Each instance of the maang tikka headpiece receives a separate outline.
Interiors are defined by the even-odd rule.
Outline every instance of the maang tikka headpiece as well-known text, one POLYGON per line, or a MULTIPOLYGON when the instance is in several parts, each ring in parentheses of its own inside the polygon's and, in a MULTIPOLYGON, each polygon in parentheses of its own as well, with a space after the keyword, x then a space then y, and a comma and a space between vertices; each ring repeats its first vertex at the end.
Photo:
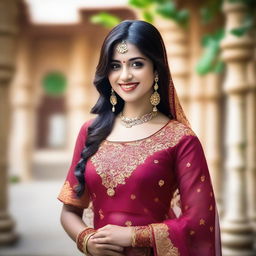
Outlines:
POLYGON ((116 48, 117 52, 123 54, 127 52, 128 50, 127 44, 125 40, 122 41, 122 42, 118 44, 116 48))

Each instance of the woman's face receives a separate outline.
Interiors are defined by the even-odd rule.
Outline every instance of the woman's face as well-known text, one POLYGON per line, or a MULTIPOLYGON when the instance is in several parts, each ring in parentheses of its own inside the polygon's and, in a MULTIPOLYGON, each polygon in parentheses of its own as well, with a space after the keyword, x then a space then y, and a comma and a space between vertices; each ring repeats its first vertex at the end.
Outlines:
POLYGON ((127 42, 128 51, 124 53, 121 53, 116 50, 116 47, 114 47, 114 53, 112 59, 110 63, 110 69, 108 77, 110 83, 113 89, 124 101, 129 103, 136 102, 141 104, 145 103, 149 104, 149 99, 152 93, 153 89, 154 80, 155 76, 153 66, 153 62, 139 51, 139 49, 134 45, 127 42))

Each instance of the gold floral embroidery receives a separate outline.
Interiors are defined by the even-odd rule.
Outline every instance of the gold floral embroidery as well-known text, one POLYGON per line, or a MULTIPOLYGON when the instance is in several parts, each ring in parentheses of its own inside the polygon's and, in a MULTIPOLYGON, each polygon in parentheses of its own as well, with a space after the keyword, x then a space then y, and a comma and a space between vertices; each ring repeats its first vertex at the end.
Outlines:
POLYGON ((204 219, 200 219, 199 224, 200 225, 205 225, 205 220, 204 219))
POLYGON ((150 226, 152 227, 154 234, 156 250, 157 250, 157 255, 160 256, 179 256, 180 254, 178 250, 178 248, 174 247, 170 238, 169 237, 168 227, 166 224, 160 223, 162 224, 151 224, 150 226))
POLYGON ((213 226, 210 227, 210 232, 213 232, 213 226))
POLYGON ((200 178, 203 183, 205 180, 205 176, 203 176, 205 175, 201 176, 201 178, 200 178))
POLYGON ((190 235, 194 235, 195 233, 195 231, 194 230, 190 230, 190 235))
POLYGON ((91 161, 95 167, 96 171, 102 180, 102 184, 106 187, 109 196, 113 196, 115 193, 114 188, 121 184, 126 184, 126 178, 131 176, 132 172, 150 156, 159 151, 173 147, 179 143, 183 136, 195 135, 191 129, 176 121, 172 120, 160 130, 151 136, 151 138, 127 142, 113 142, 105 140, 101 145, 96 153, 91 157, 91 161))
POLYGON ((186 165, 186 167, 190 167, 191 165, 191 163, 189 161, 186 165))
POLYGON ((128 220, 128 221, 125 222, 125 225, 128 226, 132 226, 132 222, 128 220))
POLYGON ((164 180, 159 180, 158 185, 159 183, 159 185, 161 188, 164 184, 165 183, 164 180))
POLYGON ((133 200, 137 199, 136 198, 136 195, 132 194, 131 194, 130 198, 133 200))
POLYGON ((209 210, 212 211, 213 210, 213 206, 211 205, 210 204, 209 210))
POLYGON ((83 204, 84 201, 84 197, 80 198, 76 198, 76 195, 74 191, 69 182, 70 181, 65 181, 65 182, 58 197, 58 199, 62 201, 64 204, 68 204, 80 207, 84 207, 88 206, 83 204))
POLYGON ((133 236, 132 243, 132 247, 152 247, 153 244, 151 243, 153 242, 151 228, 150 226, 135 226, 133 229, 133 236))
POLYGON ((159 198, 157 197, 155 198, 154 199, 155 202, 159 202, 159 198))

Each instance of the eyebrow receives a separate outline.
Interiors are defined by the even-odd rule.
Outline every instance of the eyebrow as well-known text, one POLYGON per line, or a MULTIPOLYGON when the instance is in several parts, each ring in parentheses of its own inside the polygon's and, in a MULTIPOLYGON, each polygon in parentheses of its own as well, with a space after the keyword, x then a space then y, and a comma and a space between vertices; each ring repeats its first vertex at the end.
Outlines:
MULTIPOLYGON (((133 57, 135 58, 131 58, 127 61, 133 61, 139 59, 145 60, 146 62, 146 59, 142 57, 133 57)), ((113 59, 112 58, 111 62, 121 62, 121 61, 113 59)))

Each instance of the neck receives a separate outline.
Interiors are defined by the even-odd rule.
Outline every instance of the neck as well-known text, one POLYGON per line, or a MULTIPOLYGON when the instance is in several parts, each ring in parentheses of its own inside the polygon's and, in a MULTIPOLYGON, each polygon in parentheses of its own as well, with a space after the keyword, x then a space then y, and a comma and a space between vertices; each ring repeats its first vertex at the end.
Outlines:
POLYGON ((139 104, 129 103, 126 102, 123 110, 123 114, 124 116, 129 118, 140 117, 148 113, 152 112, 153 107, 152 106, 149 102, 149 104, 143 104, 143 106, 140 102, 139 104))

